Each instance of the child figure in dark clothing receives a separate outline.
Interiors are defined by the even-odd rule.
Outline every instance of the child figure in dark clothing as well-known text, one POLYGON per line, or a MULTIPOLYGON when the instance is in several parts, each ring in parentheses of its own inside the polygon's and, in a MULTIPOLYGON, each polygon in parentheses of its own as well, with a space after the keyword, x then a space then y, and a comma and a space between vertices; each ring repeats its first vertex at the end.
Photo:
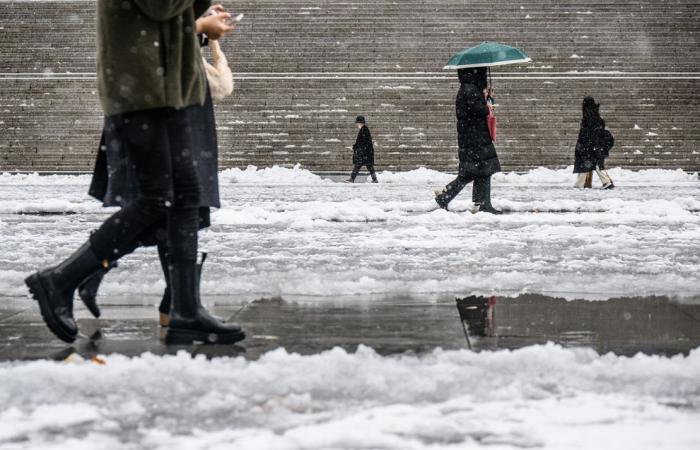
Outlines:
POLYGON ((366 166, 372 178, 372 183, 378 183, 374 167, 374 150, 372 137, 369 129, 363 116, 358 116, 355 122, 359 130, 355 144, 353 146, 353 160, 354 168, 350 177, 346 182, 354 183, 356 177, 363 166, 366 166))

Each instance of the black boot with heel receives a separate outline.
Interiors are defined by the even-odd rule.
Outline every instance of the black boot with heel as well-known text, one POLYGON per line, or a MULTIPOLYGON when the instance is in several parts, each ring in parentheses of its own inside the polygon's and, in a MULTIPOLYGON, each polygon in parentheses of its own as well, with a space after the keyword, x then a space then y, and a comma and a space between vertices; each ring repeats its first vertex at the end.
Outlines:
POLYGON ((203 264, 207 255, 203 252, 201 264, 196 264, 192 269, 191 264, 175 264, 171 266, 171 290, 173 298, 172 304, 173 308, 169 308, 169 319, 168 330, 166 334, 166 343, 173 345, 189 345, 195 342, 200 342, 210 344, 232 344, 245 339, 245 334, 237 323, 226 323, 219 318, 211 314, 202 306, 199 289, 203 264))
POLYGON ((95 318, 99 318, 101 316, 101 312, 97 302, 97 295, 101 283, 105 275, 112 269, 118 267, 117 262, 111 262, 107 268, 101 268, 95 273, 82 282, 78 287, 78 296, 86 307, 95 318))
POLYGON ((478 209, 478 212, 483 212, 496 215, 501 215, 503 212, 494 208, 491 203, 491 180, 489 176, 485 178, 479 178, 475 179, 473 189, 473 195, 472 199, 474 204, 478 209))
POLYGON ((50 330, 61 340, 70 343, 74 341, 78 333, 78 328, 73 315, 73 298, 75 291, 84 280, 99 270, 104 268, 103 263, 96 256, 87 242, 77 250, 74 254, 57 266, 33 274, 25 279, 25 283, 28 287, 34 299, 38 302, 42 317, 50 330))
POLYGON ((168 245, 167 249, 171 299, 170 317, 169 324, 165 337, 166 344, 175 345, 190 345, 196 342, 211 344, 232 344, 245 339, 245 334, 237 323, 226 323, 213 316, 201 305, 199 293, 199 275, 202 270, 197 268, 197 243, 198 217, 196 210, 182 208, 171 211, 168 220, 168 245))

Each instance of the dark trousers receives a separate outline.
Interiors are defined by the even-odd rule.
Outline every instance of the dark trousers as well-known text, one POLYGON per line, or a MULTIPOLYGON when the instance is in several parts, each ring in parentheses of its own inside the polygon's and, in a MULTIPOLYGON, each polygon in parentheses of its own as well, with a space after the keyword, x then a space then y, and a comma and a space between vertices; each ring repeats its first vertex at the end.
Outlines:
MULTIPOLYGON (((364 165, 360 164, 355 164, 352 172, 350 178, 353 182, 363 166, 364 165)), ((370 174, 373 181, 377 181, 377 179, 375 171, 373 164, 366 164, 365 166, 370 174)))
POLYGON ((110 139, 120 139, 127 147, 128 156, 136 174, 138 190, 136 199, 106 220, 90 239, 92 250, 100 260, 114 261, 134 250, 149 233, 166 234, 165 230, 159 230, 158 224, 166 219, 169 256, 174 260, 197 261, 197 235, 199 218, 198 211, 200 188, 192 157, 191 128, 184 110, 162 108, 112 116, 108 119, 107 146, 110 139))
POLYGON ((473 203, 486 206, 490 206, 491 204, 490 194, 491 188, 491 177, 476 177, 469 175, 459 175, 456 179, 449 183, 445 188, 441 196, 445 205, 449 204, 469 183, 474 182, 472 194, 472 199, 473 203))

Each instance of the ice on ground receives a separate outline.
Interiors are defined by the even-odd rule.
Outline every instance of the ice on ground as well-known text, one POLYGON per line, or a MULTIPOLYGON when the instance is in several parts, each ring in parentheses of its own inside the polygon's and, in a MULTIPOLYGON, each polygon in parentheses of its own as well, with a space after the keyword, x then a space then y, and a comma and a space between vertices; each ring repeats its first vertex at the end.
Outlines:
MULTIPOLYGON (((700 286, 700 184, 696 175, 674 170, 646 170, 638 172, 615 168, 609 171, 618 189, 611 191, 574 189, 571 169, 558 170, 539 168, 522 174, 504 173, 493 176, 493 203, 510 213, 501 217, 471 213, 471 185, 451 204, 452 212, 439 210, 433 200, 433 189, 440 189, 455 176, 425 168, 401 173, 381 172, 379 184, 343 184, 298 168, 230 169, 221 173, 222 208, 212 215, 212 227, 201 234, 201 247, 210 252, 203 278, 204 301, 222 304, 242 303, 265 296, 302 297, 321 302, 336 296, 401 295, 448 299, 469 293, 504 295, 532 292, 568 298, 606 299, 619 296, 664 295, 683 298, 697 296, 700 286)), ((86 194, 89 176, 1 175, 0 184, 0 292, 22 299, 27 294, 22 279, 30 272, 63 259, 79 246, 109 213, 86 194)), ((154 249, 143 249, 123 259, 120 267, 105 278, 102 293, 106 302, 155 302, 164 287, 154 249)))
POLYGON ((365 346, 352 353, 337 349, 306 357, 276 349, 257 360, 192 358, 183 353, 176 356, 106 357, 104 366, 85 361, 59 363, 45 361, 0 364, 0 449, 60 448, 239 449, 391 449, 536 448, 627 449, 654 448, 697 449, 700 445, 700 351, 670 358, 639 355, 631 358, 597 354, 591 350, 562 348, 551 344, 513 351, 481 352, 435 350, 427 355, 382 357, 365 346))

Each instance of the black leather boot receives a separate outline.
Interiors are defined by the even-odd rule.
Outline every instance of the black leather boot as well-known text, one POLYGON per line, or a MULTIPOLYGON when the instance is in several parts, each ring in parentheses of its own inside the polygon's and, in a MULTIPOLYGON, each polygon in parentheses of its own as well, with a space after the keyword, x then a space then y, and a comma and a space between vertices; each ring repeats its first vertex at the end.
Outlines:
POLYGON ((492 214, 497 215, 501 215, 504 213, 500 210, 495 209, 492 205, 488 204, 489 205, 481 204, 478 211, 492 214))
MULTIPOLYGON (((171 295, 169 275, 166 275, 166 287, 159 308, 159 313, 160 315, 159 320, 161 327, 168 327, 170 322, 171 300, 171 295)), ((201 262, 197 264, 196 269, 197 293, 197 301, 200 306, 202 306, 200 292, 201 280, 203 268, 203 265, 207 257, 207 252, 201 252, 201 262)), ((218 320, 223 321, 223 319, 217 316, 213 316, 218 320)), ((167 271, 167 261, 164 266, 167 271)))
POLYGON ((196 262, 188 261, 174 262, 170 265, 170 272, 172 299, 172 307, 170 311, 170 321, 165 340, 168 345, 190 345, 196 342, 200 342, 208 344, 232 344, 245 339, 245 334, 237 323, 226 323, 212 315, 201 305, 199 293, 199 284, 197 273, 201 274, 201 264, 198 271, 196 262))
POLYGON ((439 207, 443 209, 448 210, 448 206, 451 201, 461 192, 468 183, 463 181, 459 177, 451 182, 440 192, 436 192, 435 200, 439 207))
POLYGON ((57 266, 33 274, 25 279, 25 283, 28 287, 33 297, 39 304, 42 317, 50 330, 60 339, 69 343, 74 341, 78 333, 78 329, 73 314, 73 296, 78 285, 95 272, 104 267, 92 250, 88 241, 66 260, 57 266))
POLYGON ((490 177, 484 177, 475 179, 473 189, 473 201, 476 207, 478 207, 478 212, 484 212, 496 215, 502 215, 502 211, 495 209, 491 203, 491 181, 490 177))
POLYGON ((78 295, 86 307, 95 318, 99 318, 101 314, 100 308, 97 304, 97 294, 101 283, 105 275, 113 268, 118 266, 117 262, 110 263, 108 268, 102 268, 100 269, 81 283, 78 287, 78 295))
POLYGON ((435 198, 434 196, 435 201, 441 209, 448 210, 448 206, 449 202, 446 198, 445 192, 444 190, 442 191, 436 191, 435 194, 435 198))

